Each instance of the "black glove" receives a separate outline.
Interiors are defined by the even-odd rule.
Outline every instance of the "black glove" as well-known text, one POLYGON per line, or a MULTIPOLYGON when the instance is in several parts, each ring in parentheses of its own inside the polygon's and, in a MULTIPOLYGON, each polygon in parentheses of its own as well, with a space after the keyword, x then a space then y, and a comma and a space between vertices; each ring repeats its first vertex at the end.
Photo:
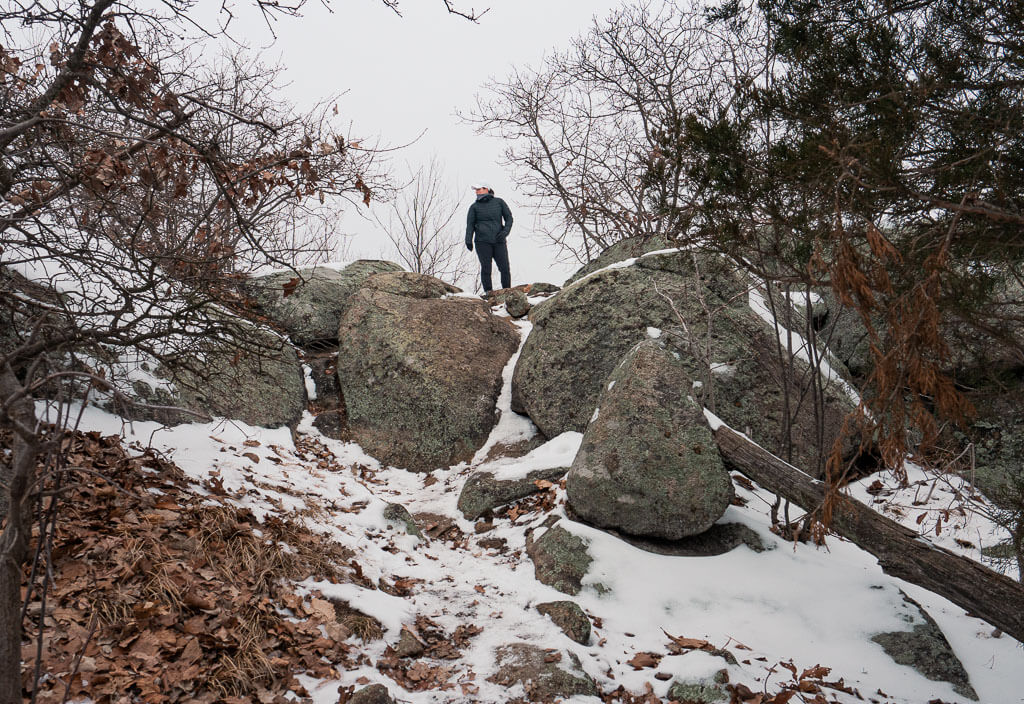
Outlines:
POLYGON ((468 251, 472 252, 473 251, 473 247, 472 243, 468 243, 467 246, 468 251))

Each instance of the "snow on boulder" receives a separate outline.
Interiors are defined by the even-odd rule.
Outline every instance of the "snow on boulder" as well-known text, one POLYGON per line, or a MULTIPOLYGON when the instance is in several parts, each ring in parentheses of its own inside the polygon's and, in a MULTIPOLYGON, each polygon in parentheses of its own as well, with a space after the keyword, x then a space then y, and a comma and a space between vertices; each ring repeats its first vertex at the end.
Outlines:
POLYGON ((492 315, 485 301, 470 298, 422 299, 399 296, 379 290, 363 289, 356 294, 339 328, 338 377, 347 412, 349 435, 367 451, 383 463, 423 472, 469 460, 485 442, 496 420, 495 405, 502 386, 502 370, 518 346, 518 334, 509 321, 492 315))
POLYGON ((403 270, 399 265, 388 261, 374 260, 358 260, 340 270, 322 266, 274 273, 250 279, 245 285, 246 292, 254 298, 261 312, 281 327, 297 345, 304 346, 323 340, 333 340, 337 333, 338 326, 351 297, 372 274, 403 270))
POLYGON ((617 529, 630 534, 675 540, 704 532, 724 514, 735 493, 700 407, 687 392, 687 367, 658 340, 646 340, 632 349, 612 374, 599 401, 600 412, 588 426, 568 476, 566 486, 570 505, 579 516, 601 527, 617 529))
POLYGON ((566 286, 589 274, 615 263, 641 256, 650 252, 667 249, 673 246, 663 234, 636 236, 620 240, 609 246, 597 257, 582 267, 567 280, 566 286))

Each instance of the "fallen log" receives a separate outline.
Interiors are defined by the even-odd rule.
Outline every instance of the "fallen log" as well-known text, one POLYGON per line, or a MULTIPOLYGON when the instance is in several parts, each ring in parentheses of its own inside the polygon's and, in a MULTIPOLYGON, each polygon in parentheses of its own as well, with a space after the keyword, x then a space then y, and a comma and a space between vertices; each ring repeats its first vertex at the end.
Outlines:
MULTIPOLYGON (((992 570, 975 561, 932 544, 917 533, 891 520, 852 498, 840 494, 835 501, 830 529, 875 556, 884 572, 939 594, 979 618, 984 620, 1024 644, 1024 585, 992 570)), ((826 485, 773 455, 727 426, 723 425, 714 430, 714 436, 726 466, 743 474, 763 487, 780 495, 807 510, 814 510, 823 504, 826 485)))

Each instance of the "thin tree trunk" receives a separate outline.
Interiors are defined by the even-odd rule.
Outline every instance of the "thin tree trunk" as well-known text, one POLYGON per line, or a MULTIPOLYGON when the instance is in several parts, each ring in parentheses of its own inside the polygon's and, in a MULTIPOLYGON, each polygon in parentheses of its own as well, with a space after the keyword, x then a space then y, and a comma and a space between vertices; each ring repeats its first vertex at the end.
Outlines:
MULTIPOLYGON (((1024 585, 967 558, 931 544, 916 532, 900 525, 853 499, 840 495, 836 500, 830 528, 876 557, 884 572, 922 587, 942 596, 1018 640, 1024 643, 1024 585)), ((776 457, 737 432, 723 425, 713 433, 726 464, 769 490, 780 494, 806 509, 813 510, 822 506, 826 485, 776 457)))
POLYGON ((10 470, 6 523, 0 537, 0 704, 22 704, 21 671, 22 609, 21 588, 23 565, 27 551, 28 538, 24 512, 24 499, 28 491, 41 444, 36 431, 36 421, 31 398, 27 397, 12 401, 22 389, 13 371, 0 369, 0 424, 12 429, 12 455, 10 470))

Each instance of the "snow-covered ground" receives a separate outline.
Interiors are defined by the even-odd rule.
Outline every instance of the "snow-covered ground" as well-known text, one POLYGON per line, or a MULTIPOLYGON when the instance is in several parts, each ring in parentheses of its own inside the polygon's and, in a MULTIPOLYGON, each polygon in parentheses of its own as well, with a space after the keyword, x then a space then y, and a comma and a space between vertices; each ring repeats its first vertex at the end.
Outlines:
MULTIPOLYGON (((707 678, 725 666, 730 680, 768 691, 791 676, 779 663, 791 661, 800 670, 818 665, 832 668, 827 678, 858 690, 859 695, 826 689, 830 702, 967 702, 946 683, 932 681, 892 660, 869 638, 876 633, 909 629, 914 616, 903 601, 901 590, 920 603, 943 630, 966 669, 982 703, 1024 702, 1024 651, 1017 642, 934 594, 884 574, 869 554, 834 536, 824 548, 783 541, 768 530, 769 492, 736 486, 745 506, 731 506, 721 521, 741 523, 755 531, 770 549, 759 554, 743 546, 717 557, 674 557, 648 553, 599 530, 564 518, 564 491, 556 487, 555 513, 563 516, 559 524, 585 540, 594 559, 576 602, 588 613, 595 627, 589 646, 572 642, 533 606, 567 596, 537 581, 525 548, 525 533, 550 515, 542 511, 495 519, 493 528, 479 535, 455 507, 463 482, 495 445, 519 442, 536 432, 530 422, 509 412, 512 359, 505 372, 505 387, 498 403, 501 419, 484 449, 471 462, 422 475, 382 465, 356 445, 320 437, 308 414, 298 427, 298 436, 313 436, 332 454, 330 463, 305 458, 287 429, 267 430, 229 421, 164 428, 154 423, 130 423, 92 407, 84 408, 81 429, 121 435, 130 443, 149 444, 175 462, 197 485, 215 476, 238 503, 258 515, 287 514, 354 551, 368 580, 418 579, 404 599, 357 586, 307 582, 296 586, 297 593, 332 595, 381 620, 386 638, 366 645, 372 663, 397 641, 401 626, 412 627, 417 614, 427 616, 448 631, 470 623, 484 629, 451 665, 451 689, 407 693, 370 665, 338 672, 337 680, 306 683, 318 704, 335 704, 338 686, 382 682, 403 702, 503 702, 523 693, 486 681, 495 670, 494 648, 520 640, 577 654, 585 671, 607 692, 619 686, 641 693, 649 683, 658 697, 665 697, 671 681, 653 677, 657 672, 688 680, 707 678), (418 539, 384 517, 385 507, 395 501, 413 512, 449 516, 466 537, 461 541, 418 539), (670 655, 667 635, 704 640, 733 653, 737 665, 700 650, 670 655), (654 668, 636 669, 627 662, 643 651, 663 656, 654 668), (495 537, 506 541, 505 550, 483 545, 495 546, 495 537)), ((936 487, 925 504, 917 503, 929 489, 916 483, 904 492, 869 490, 873 477, 851 491, 867 504, 882 496, 890 507, 909 506, 898 517, 910 526, 928 508, 933 518, 922 522, 935 538, 934 520, 955 489, 936 487)), ((582 436, 567 432, 518 459, 490 460, 487 468, 507 478, 571 462, 582 436)), ((977 558, 979 546, 996 541, 999 533, 977 513, 966 513, 944 523, 938 537, 942 545, 977 558)), ((572 702, 597 702, 597 698, 576 696, 572 702)))

